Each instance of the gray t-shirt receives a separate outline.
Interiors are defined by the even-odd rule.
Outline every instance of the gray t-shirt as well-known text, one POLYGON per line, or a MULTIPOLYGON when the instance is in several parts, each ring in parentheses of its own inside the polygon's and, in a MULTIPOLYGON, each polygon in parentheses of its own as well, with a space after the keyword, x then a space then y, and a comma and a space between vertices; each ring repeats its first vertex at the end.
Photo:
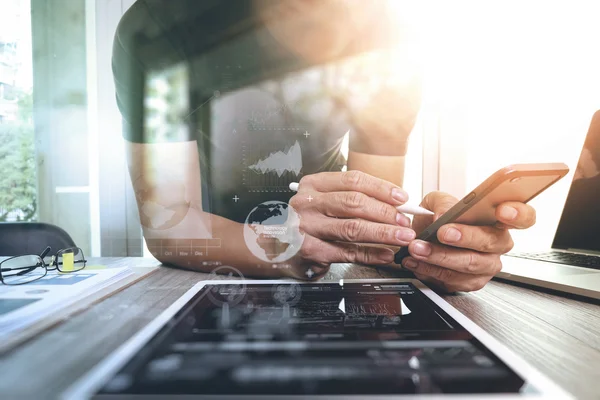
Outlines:
POLYGON ((113 66, 118 104, 124 119, 124 137, 132 142, 145 143, 196 141, 200 156, 204 210, 242 223, 251 210, 262 202, 273 200, 287 201, 294 194, 287 189, 289 182, 299 180, 303 175, 326 171, 340 171, 346 161, 339 151, 345 135, 351 131, 367 130, 377 125, 380 116, 369 107, 372 97, 384 93, 385 113, 403 113, 402 123, 397 128, 384 155, 405 155, 408 137, 419 107, 413 93, 397 94, 389 79, 395 74, 392 69, 373 75, 365 72, 390 60, 390 42, 384 25, 358 33, 341 55, 313 63, 291 50, 274 37, 260 16, 254 0, 206 1, 174 0, 138 0, 120 21, 114 45, 113 66))

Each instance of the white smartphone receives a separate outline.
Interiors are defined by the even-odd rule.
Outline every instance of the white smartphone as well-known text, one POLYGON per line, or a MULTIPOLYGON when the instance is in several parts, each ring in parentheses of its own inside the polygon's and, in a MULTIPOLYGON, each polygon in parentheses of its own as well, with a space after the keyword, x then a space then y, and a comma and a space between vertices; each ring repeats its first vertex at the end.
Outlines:
MULTIPOLYGON (((494 225, 497 221, 495 214, 496 207, 500 204, 505 202, 514 201, 526 203, 545 190, 566 175, 570 171, 565 163, 533 163, 531 164, 520 164, 510 165, 499 170, 493 174, 430 225, 416 237, 420 240, 435 242, 437 238, 437 231, 443 225, 454 222, 471 225, 494 225)), ((395 262, 399 264, 408 254, 408 247, 404 247, 395 254, 395 262)))

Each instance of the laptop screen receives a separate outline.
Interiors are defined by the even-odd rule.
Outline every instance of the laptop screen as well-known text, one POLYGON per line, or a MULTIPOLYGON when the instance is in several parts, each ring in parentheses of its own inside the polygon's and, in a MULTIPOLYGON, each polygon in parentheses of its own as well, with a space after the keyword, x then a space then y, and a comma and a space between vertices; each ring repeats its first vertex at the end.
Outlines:
POLYGON ((579 160, 553 243, 553 248, 566 249, 576 249, 600 252, 600 111, 596 111, 593 117, 579 160))

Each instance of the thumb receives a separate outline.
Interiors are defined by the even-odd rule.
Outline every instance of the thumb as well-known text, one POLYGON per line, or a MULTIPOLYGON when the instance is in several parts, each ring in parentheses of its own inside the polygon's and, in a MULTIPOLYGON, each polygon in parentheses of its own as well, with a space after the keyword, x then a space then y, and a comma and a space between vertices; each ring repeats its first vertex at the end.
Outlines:
POLYGON ((443 214, 455 205, 459 200, 453 196, 449 195, 449 194, 437 191, 433 191, 426 195, 422 201, 421 206, 425 208, 434 212, 433 220, 436 220, 443 214))

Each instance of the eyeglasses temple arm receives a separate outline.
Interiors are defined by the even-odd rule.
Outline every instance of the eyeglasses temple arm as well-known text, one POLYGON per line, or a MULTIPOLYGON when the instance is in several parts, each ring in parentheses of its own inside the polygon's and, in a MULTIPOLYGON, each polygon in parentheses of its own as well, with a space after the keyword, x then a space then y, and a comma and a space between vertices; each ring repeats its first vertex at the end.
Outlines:
POLYGON ((20 267, 14 268, 4 268, 0 269, 1 272, 7 272, 11 271, 24 270, 16 274, 18 276, 20 276, 30 272, 35 269, 39 267, 39 265, 35 265, 37 266, 20 267))
POLYGON ((46 257, 51 250, 51 247, 49 246, 48 245, 42 253, 41 252, 40 258, 44 259, 44 257, 46 257))

